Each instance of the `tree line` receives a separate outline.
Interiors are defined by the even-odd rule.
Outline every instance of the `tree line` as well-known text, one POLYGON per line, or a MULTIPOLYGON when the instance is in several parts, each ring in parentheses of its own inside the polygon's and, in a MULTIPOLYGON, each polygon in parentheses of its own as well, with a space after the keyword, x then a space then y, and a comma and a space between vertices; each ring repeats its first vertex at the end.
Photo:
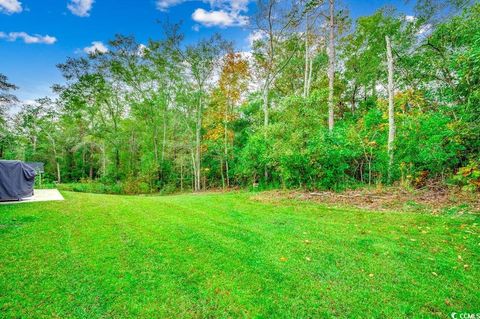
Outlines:
POLYGON ((449 181, 461 172, 463 182, 480 188, 479 150, 480 143, 480 4, 473 1, 417 1, 415 16, 405 16, 392 7, 385 7, 371 15, 352 20, 347 9, 334 0, 314 0, 294 1, 262 0, 257 3, 257 14, 251 20, 253 42, 250 52, 239 52, 234 44, 217 35, 186 46, 180 25, 162 25, 163 37, 141 44, 132 36, 117 35, 110 41, 107 52, 95 52, 83 57, 69 58, 58 66, 66 82, 52 87, 58 98, 41 98, 32 103, 22 105, 17 113, 7 112, 8 107, 19 103, 14 94, 16 86, 0 73, 0 158, 46 162, 47 179, 58 182, 96 181, 113 187, 109 191, 133 193, 251 186, 321 189, 339 189, 360 185, 400 183, 404 185, 422 186, 428 180, 449 181))

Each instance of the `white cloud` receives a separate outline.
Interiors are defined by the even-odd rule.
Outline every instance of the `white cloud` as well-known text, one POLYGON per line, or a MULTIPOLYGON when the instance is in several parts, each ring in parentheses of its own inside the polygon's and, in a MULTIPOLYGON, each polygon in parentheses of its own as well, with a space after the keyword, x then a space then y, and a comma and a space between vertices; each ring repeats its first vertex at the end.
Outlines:
MULTIPOLYGON (((249 21, 248 16, 244 15, 248 10, 248 5, 251 0, 203 0, 201 1, 210 5, 210 10, 206 10, 202 8, 197 8, 192 15, 192 19, 198 23, 208 27, 215 26, 223 27, 238 26, 242 26, 247 25, 249 21)), ((191 0, 157 0, 156 4, 158 10, 165 11, 174 6, 191 0)))
POLYGON ((416 19, 416 17, 411 15, 406 15, 405 18, 406 21, 409 22, 414 22, 416 19))
POLYGON ((209 2, 215 2, 219 4, 217 5, 223 6, 226 4, 227 4, 231 7, 232 11, 248 11, 248 2, 249 4, 250 0, 231 0, 227 1, 223 0, 214 0, 209 2))
POLYGON ((8 14, 19 13, 23 10, 21 2, 20 2, 17 0, 0 0, 0 12, 8 14))
POLYGON ((234 12, 229 12, 222 10, 214 11, 216 10, 207 11, 201 8, 197 8, 192 15, 192 19, 197 22, 208 27, 215 26, 225 27, 232 26, 242 26, 248 24, 248 17, 240 15, 234 12))
POLYGON ((265 35, 263 31, 259 30, 257 30, 252 32, 248 35, 247 39, 251 47, 253 45, 255 41, 261 40, 264 36, 265 35))
POLYGON ((92 8, 94 1, 95 0, 70 0, 70 2, 67 6, 67 7, 72 13, 73 14, 82 17, 87 17, 90 15, 90 11, 92 8))
POLYGON ((94 41, 91 46, 87 47, 86 47, 82 50, 86 53, 91 54, 100 53, 104 53, 108 52, 108 48, 100 41, 94 41))
POLYGON ((137 48, 137 55, 140 56, 144 56, 147 52, 148 48, 147 46, 143 44, 139 44, 137 48))
POLYGON ((32 99, 26 99, 22 101, 22 104, 27 105, 35 105, 36 103, 36 101, 32 99))
POLYGON ((196 24, 192 26, 192 30, 196 32, 199 32, 200 30, 200 25, 196 24))
POLYGON ((249 62, 253 59, 253 56, 252 51, 242 51, 238 52, 238 53, 241 57, 249 62))
POLYGON ((187 0, 157 0, 156 5, 157 9, 161 11, 166 11, 171 7, 175 6, 182 3, 186 1, 187 0))
POLYGON ((425 24, 420 27, 417 33, 420 36, 428 36, 432 31, 432 25, 430 24, 425 24))
POLYGON ((17 40, 18 39, 22 39, 24 43, 29 44, 54 44, 57 40, 55 37, 47 35, 44 36, 36 34, 34 35, 29 35, 28 33, 24 32, 12 32, 8 33, 0 32, 0 39, 5 39, 12 42, 17 40))

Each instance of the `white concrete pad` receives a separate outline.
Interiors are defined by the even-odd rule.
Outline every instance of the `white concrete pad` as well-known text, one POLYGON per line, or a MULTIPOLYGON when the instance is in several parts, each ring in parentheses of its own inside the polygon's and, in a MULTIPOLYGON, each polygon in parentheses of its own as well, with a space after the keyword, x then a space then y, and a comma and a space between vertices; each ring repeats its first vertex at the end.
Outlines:
POLYGON ((32 197, 26 198, 20 201, 18 201, 0 202, 0 206, 2 204, 15 204, 32 202, 53 201, 60 201, 64 200, 64 199, 60 192, 56 189, 35 189, 34 192, 34 196, 32 197))

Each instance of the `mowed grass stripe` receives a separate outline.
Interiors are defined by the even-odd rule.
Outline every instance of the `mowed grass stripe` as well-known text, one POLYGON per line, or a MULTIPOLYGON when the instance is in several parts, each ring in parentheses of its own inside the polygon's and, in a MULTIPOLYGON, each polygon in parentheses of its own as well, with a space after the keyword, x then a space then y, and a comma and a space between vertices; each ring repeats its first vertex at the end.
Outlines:
POLYGON ((266 203, 253 200, 250 193, 187 195, 163 197, 143 197, 64 193, 66 202, 38 203, 2 207, 0 213, 0 258, 0 311, 7 317, 57 317, 100 318, 141 317, 298 317, 441 317, 452 311, 473 311, 480 302, 473 283, 478 277, 478 227, 476 217, 456 217, 333 209, 310 203, 282 200, 266 203))

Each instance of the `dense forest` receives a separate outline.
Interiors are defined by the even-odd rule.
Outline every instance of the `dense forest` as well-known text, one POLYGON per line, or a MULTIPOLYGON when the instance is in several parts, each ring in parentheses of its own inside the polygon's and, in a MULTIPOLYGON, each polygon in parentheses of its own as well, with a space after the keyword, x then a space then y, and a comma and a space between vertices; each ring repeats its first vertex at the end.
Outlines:
POLYGON ((405 16, 392 7, 386 7, 369 16, 352 19, 347 9, 335 1, 294 1, 262 0, 257 3, 258 13, 250 20, 252 45, 250 52, 240 52, 235 45, 218 35, 193 43, 185 44, 180 25, 159 23, 159 37, 142 44, 130 36, 118 35, 109 42, 108 49, 93 52, 87 56, 70 58, 57 66, 66 80, 52 88, 58 98, 39 98, 36 102, 22 105, 14 112, 9 107, 21 104, 15 96, 16 85, 0 73, 0 158, 45 162, 46 179, 56 183, 93 182, 102 185, 107 192, 132 193, 260 186, 311 189, 342 189, 364 185, 387 184, 422 187, 429 181, 458 184, 470 190, 480 189, 480 3, 469 1, 417 1, 415 16, 405 16))

